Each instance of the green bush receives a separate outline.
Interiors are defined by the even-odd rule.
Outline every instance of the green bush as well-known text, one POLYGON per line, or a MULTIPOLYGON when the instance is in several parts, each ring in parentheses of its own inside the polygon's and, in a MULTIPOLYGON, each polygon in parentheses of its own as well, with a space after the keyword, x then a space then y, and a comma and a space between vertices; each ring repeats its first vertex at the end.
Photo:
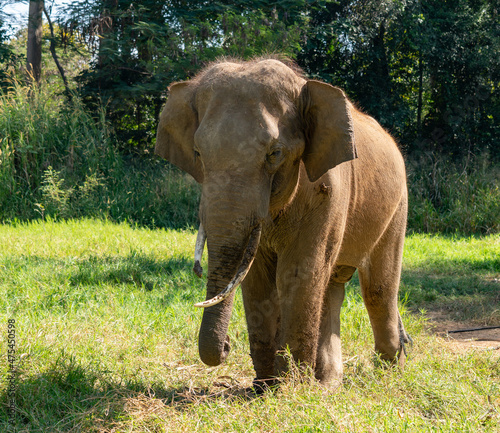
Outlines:
POLYGON ((189 180, 188 176, 164 162, 146 155, 142 157, 120 154, 102 110, 94 118, 82 105, 75 95, 70 106, 59 96, 51 94, 44 88, 32 91, 15 83, 7 93, 0 94, 0 220, 28 220, 40 217, 71 218, 86 216, 103 217, 118 221, 126 220, 142 225, 172 227, 184 227, 196 225, 198 190, 195 182, 189 180))
POLYGON ((2 219, 28 219, 36 217, 45 197, 48 201, 48 206, 56 215, 67 216, 72 214, 70 190, 62 188, 66 183, 77 186, 83 183, 86 178, 93 175, 106 176, 121 166, 118 156, 114 151, 111 136, 103 120, 103 112, 96 121, 82 107, 78 99, 74 98, 71 106, 66 106, 62 98, 51 94, 45 89, 35 89, 31 91, 15 82, 8 92, 0 94, 0 130, 3 134, 0 138, 0 177, 2 184, 0 191, 0 211, 2 219))
MULTIPOLYGON (((196 225, 199 187, 188 175, 147 153, 122 155, 105 118, 103 109, 93 117, 75 96, 70 107, 64 99, 41 88, 32 92, 20 85, 14 85, 9 92, 0 95, 0 220, 27 220, 48 216, 53 218, 102 217, 117 221, 127 221, 144 226, 180 228, 196 225)), ((450 163, 439 157, 407 161, 410 202, 408 227, 411 232, 434 233, 486 234, 500 232, 500 166, 491 164, 486 154, 461 163, 450 163)))
POLYGON ((487 153, 459 163, 453 163, 440 157, 433 157, 428 160, 409 161, 407 165, 408 169, 409 206, 408 226, 411 231, 423 233, 458 233, 463 235, 496 233, 500 231, 500 165, 491 163, 487 153))

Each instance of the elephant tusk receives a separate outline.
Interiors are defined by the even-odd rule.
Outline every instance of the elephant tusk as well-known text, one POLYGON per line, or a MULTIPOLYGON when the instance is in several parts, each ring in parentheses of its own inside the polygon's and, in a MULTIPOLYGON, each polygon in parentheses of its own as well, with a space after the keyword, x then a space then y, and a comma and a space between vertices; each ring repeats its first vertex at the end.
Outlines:
POLYGON ((222 290, 219 294, 212 298, 203 302, 197 303, 193 306, 200 308, 204 308, 216 305, 224 300, 232 293, 245 277, 250 269, 257 252, 261 233, 262 226, 260 224, 253 229, 240 265, 236 274, 224 290, 222 290))
POLYGON ((195 251, 194 258, 195 262, 194 265, 193 270, 196 275, 201 278, 202 277, 203 269, 201 265, 201 261, 206 240, 206 233, 202 224, 200 223, 195 246, 195 251))

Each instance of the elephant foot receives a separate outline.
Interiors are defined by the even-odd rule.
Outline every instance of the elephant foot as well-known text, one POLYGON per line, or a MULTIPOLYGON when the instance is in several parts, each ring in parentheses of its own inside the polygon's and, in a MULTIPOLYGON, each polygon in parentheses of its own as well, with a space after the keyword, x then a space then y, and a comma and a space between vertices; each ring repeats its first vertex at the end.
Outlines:
POLYGON ((398 318, 398 326, 397 333, 391 341, 385 342, 387 344, 376 344, 376 356, 375 363, 377 366, 386 367, 396 365, 403 369, 409 352, 408 348, 411 348, 413 344, 413 340, 405 330, 400 315, 398 318))
POLYGON ((399 349, 394 356, 390 356, 386 354, 377 351, 374 362, 377 367, 388 368, 396 366, 403 369, 405 365, 408 353, 408 346, 411 347, 413 343, 412 339, 409 335, 405 333, 404 336, 400 335, 400 344, 399 349))
POLYGON ((260 379, 255 378, 252 384, 252 388, 253 393, 257 395, 261 395, 269 391, 273 391, 277 389, 280 383, 280 379, 276 378, 260 379))
POLYGON ((328 390, 329 390, 333 391, 337 389, 342 385, 343 375, 342 373, 338 374, 333 374, 326 376, 321 377, 316 374, 316 378, 322 386, 328 390))

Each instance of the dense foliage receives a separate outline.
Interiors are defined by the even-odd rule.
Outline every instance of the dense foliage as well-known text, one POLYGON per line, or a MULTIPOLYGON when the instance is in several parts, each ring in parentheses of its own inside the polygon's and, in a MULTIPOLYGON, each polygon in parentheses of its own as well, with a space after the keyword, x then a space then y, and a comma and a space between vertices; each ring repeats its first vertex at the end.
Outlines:
POLYGON ((498 85, 500 78, 500 34, 499 5, 486 0, 429 1, 357 0, 324 1, 284 0, 279 2, 259 1, 168 1, 149 0, 140 3, 122 0, 96 0, 88 2, 75 1, 68 11, 71 27, 78 30, 92 51, 94 62, 79 78, 85 98, 95 102, 99 97, 108 104, 109 114, 123 141, 135 146, 144 147, 150 144, 167 83, 192 77, 207 62, 221 55, 248 57, 270 52, 281 52, 295 59, 309 75, 334 83, 346 89, 349 95, 397 136, 408 153, 436 152, 457 158, 487 150, 497 160, 500 156, 498 149, 500 104, 498 85))
MULTIPOLYGON (((221 56, 236 56, 245 58, 271 51, 281 52, 292 57, 300 50, 299 37, 301 33, 300 24, 305 22, 305 15, 299 22, 283 18, 284 12, 280 15, 271 2, 235 2, 165 1, 151 0, 140 2, 107 0, 90 2, 75 2, 69 8, 70 28, 78 30, 91 51, 94 60, 91 68, 84 70, 78 79, 83 97, 92 106, 103 101, 107 106, 109 118, 113 123, 122 144, 143 149, 150 145, 155 133, 156 122, 165 99, 166 87, 170 82, 188 79, 195 74, 204 64, 221 56)), ((282 2, 283 11, 290 6, 296 17, 300 16, 299 7, 291 2, 282 2)))
MULTIPOLYGON (((6 15, 0 10, 0 88, 5 87, 8 82, 8 75, 7 71, 9 66, 15 61, 16 57, 12 48, 8 43, 8 27, 6 23, 6 15)), ((4 3, 0 0, 0 9, 2 5, 4 3)))
POLYGON ((497 142, 499 138, 498 121, 500 110, 498 87, 500 76, 500 59, 498 55, 500 43, 499 5, 488 1, 393 1, 379 1, 355 1, 326 2, 312 14, 313 29, 306 46, 299 54, 299 62, 305 65, 308 72, 346 88, 349 94, 396 135, 409 153, 436 152, 457 157, 486 150, 499 157, 497 142))
POLYGON ((9 94, 0 96, 0 131, 5 131, 0 140, 0 220, 27 220, 39 217, 74 218, 85 216, 99 216, 118 221, 127 220, 138 224, 152 226, 185 227, 196 224, 196 217, 198 193, 194 181, 178 170, 168 169, 161 160, 149 158, 136 158, 118 153, 116 141, 101 111, 97 120, 92 118, 77 97, 73 97, 71 109, 67 107, 66 101, 62 96, 56 97, 45 88, 31 93, 27 87, 15 85, 9 94))
POLYGON ((196 224, 196 187, 163 163, 150 158, 158 116, 165 99, 168 83, 192 78, 205 64, 221 56, 249 57, 278 52, 296 61, 310 77, 330 82, 345 89, 347 94, 395 135, 407 158, 411 204, 409 223, 412 230, 481 233, 498 231, 500 218, 499 162, 500 4, 485 0, 428 1, 322 0, 242 1, 148 0, 140 2, 121 0, 74 0, 63 13, 53 17, 53 32, 45 23, 43 37, 42 91, 32 95, 21 85, 13 85, 12 77, 22 83, 27 30, 21 30, 9 41, 0 13, 0 88, 4 88, 0 109, 0 219, 33 218, 42 213, 62 217, 99 213, 118 220, 126 218, 145 225, 180 226, 196 224), (70 102, 54 95, 64 90, 49 49, 53 45, 75 94, 70 102), (161 192, 157 184, 167 175, 171 189, 161 192), (98 192, 104 199, 98 205, 87 199, 98 192))

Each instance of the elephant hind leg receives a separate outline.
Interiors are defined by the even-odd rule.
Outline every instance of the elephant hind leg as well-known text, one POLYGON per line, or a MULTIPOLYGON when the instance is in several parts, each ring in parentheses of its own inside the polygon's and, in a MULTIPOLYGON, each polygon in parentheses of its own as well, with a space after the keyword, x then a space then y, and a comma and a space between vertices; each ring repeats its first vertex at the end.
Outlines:
POLYGON ((322 383, 333 387, 341 385, 343 370, 340 334, 340 314, 345 292, 345 283, 349 281, 356 269, 352 267, 343 266, 335 269, 330 280, 324 297, 317 353, 316 358, 315 374, 317 379, 322 383))
POLYGON ((401 228, 402 222, 395 217, 367 259, 358 270, 362 295, 368 312, 374 335, 375 343, 375 350, 383 360, 396 361, 402 366, 405 360, 405 344, 411 341, 404 329, 398 309, 398 295, 400 279, 404 237, 404 232, 401 228))

